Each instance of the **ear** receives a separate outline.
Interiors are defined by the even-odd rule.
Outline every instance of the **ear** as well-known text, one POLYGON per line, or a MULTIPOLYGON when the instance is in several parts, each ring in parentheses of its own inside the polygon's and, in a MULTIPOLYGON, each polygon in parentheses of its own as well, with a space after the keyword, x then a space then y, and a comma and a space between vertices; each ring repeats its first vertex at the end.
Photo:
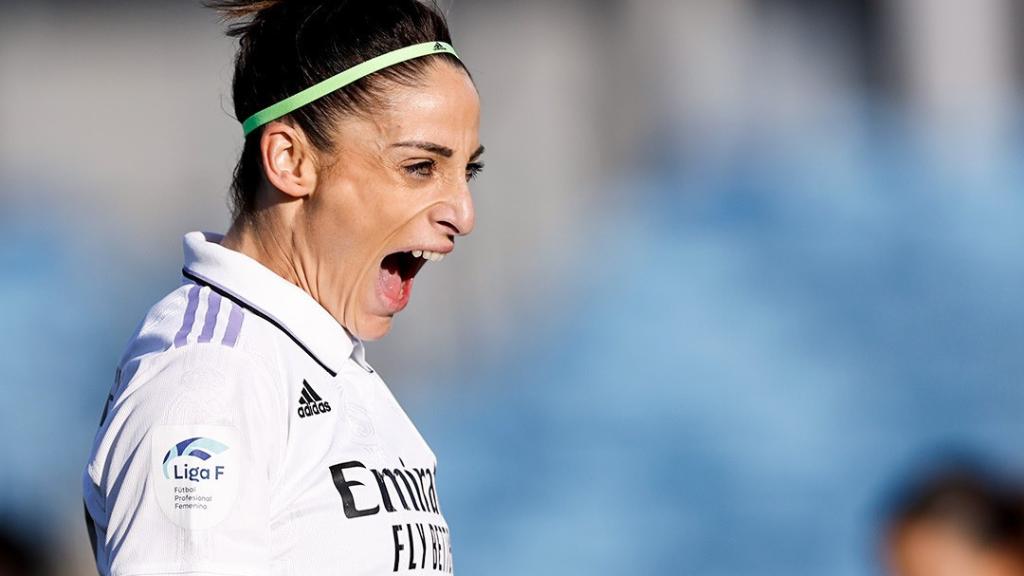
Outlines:
POLYGON ((301 130, 281 121, 272 121, 264 127, 260 142, 260 151, 265 177, 274 187, 290 197, 299 198, 308 196, 316 189, 317 175, 312 147, 301 130))

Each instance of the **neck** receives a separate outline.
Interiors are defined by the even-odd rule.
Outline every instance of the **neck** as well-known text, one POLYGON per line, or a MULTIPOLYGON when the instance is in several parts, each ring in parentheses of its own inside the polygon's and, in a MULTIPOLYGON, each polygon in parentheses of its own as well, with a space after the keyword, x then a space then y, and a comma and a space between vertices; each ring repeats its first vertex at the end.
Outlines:
POLYGON ((271 221, 258 215, 236 217, 220 245, 248 256, 316 298, 306 275, 303 271, 296 253, 293 239, 287 228, 279 222, 271 221))

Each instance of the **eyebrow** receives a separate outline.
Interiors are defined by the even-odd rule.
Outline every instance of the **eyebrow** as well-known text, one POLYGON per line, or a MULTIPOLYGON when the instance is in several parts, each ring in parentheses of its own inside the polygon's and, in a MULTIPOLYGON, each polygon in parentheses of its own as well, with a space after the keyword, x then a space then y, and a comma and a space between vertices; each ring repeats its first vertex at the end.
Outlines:
MULTIPOLYGON (((441 156, 447 158, 451 158, 455 152, 451 148, 427 141, 403 141, 391 145, 391 147, 411 147, 421 149, 441 156)), ((477 159, 485 150, 484 146, 480 145, 473 153, 470 158, 471 161, 477 159)))

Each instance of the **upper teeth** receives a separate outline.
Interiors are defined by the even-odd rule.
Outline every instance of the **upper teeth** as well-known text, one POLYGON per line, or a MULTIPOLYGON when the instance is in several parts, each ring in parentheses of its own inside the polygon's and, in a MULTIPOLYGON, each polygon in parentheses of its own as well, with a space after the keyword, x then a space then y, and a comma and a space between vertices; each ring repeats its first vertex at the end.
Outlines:
POLYGON ((427 260, 434 261, 440 261, 444 257, 443 253, 424 250, 414 250, 411 254, 415 257, 421 257, 427 260))

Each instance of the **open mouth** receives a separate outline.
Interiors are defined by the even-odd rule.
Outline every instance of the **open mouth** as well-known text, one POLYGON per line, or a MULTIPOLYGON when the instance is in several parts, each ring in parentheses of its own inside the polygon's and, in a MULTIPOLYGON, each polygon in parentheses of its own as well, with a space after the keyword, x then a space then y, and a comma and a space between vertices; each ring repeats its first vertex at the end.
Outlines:
POLYGON ((422 250, 413 252, 396 252, 388 255, 381 261, 378 282, 378 290, 392 310, 396 311, 401 310, 408 302, 411 292, 414 277, 428 260, 423 257, 422 250))

